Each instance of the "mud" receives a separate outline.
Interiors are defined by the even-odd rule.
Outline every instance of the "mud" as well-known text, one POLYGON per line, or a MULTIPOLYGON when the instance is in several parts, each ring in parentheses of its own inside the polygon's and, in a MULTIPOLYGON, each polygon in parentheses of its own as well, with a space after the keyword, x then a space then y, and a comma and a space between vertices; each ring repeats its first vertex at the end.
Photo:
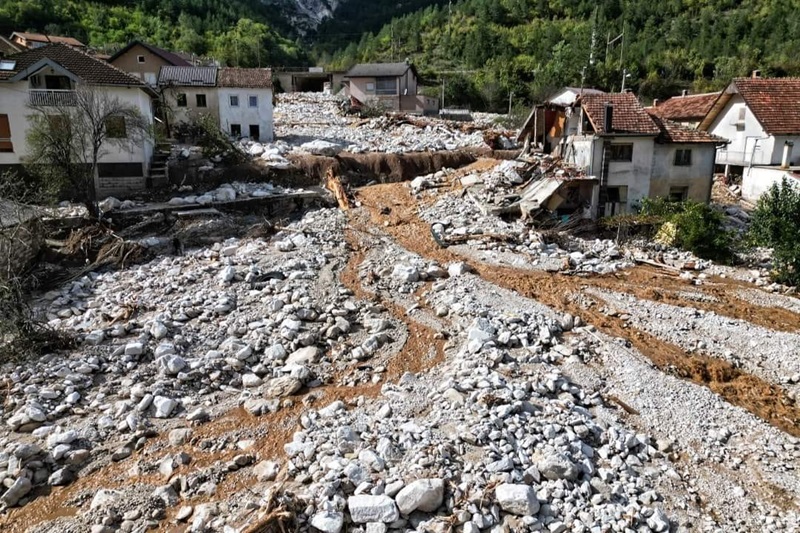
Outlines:
MULTIPOLYGON (((689 302, 690 306, 700 308, 774 329, 789 331, 800 330, 800 315, 784 309, 754 305, 736 297, 734 292, 742 286, 740 282, 722 278, 713 278, 707 285, 695 286, 689 281, 666 275, 652 267, 638 267, 613 275, 586 278, 478 264, 470 265, 485 280, 543 303, 555 309, 578 316, 605 334, 626 339, 662 371, 707 387, 732 404, 744 408, 776 427, 796 437, 800 437, 800 409, 782 388, 742 371, 719 359, 688 353, 678 347, 628 325, 624 319, 609 316, 599 310, 603 302, 593 297, 595 305, 586 305, 587 299, 583 288, 596 287, 634 295, 639 298, 655 300, 686 307, 688 303, 677 295, 678 291, 706 292, 717 302, 689 302)), ((389 183, 358 190, 358 198, 369 211, 373 224, 382 227, 408 250, 444 264, 465 259, 456 253, 438 246, 432 238, 428 224, 418 218, 415 201, 407 187, 389 183), (388 215, 381 214, 386 206, 391 209, 388 215)))

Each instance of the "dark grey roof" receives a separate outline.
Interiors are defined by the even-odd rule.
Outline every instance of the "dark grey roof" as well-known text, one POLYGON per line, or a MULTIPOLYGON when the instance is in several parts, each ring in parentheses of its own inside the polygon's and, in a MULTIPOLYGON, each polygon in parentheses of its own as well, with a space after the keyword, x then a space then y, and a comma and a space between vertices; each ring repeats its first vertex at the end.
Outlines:
POLYGON ((188 86, 211 87, 216 86, 217 67, 170 66, 163 66, 160 70, 158 81, 158 85, 163 86, 167 85, 178 86, 188 86))
POLYGON ((395 77, 404 75, 409 68, 413 69, 416 76, 416 71, 412 65, 404 62, 400 63, 384 63, 362 64, 358 64, 352 67, 346 74, 347 77, 395 77))

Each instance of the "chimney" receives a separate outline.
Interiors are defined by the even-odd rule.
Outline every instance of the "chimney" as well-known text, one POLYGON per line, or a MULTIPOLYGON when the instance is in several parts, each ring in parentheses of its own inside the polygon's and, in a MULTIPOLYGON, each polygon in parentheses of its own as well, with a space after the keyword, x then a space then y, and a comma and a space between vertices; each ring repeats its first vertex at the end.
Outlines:
POLYGON ((682 95, 680 96, 685 97, 688 95, 688 90, 684 89, 683 91, 682 89, 682 95))
POLYGON ((604 108, 603 127, 604 133, 609 133, 613 131, 613 105, 607 102, 604 108))
POLYGON ((660 103, 658 98, 655 98, 652 105, 653 107, 657 107, 659 104, 660 103))
POLYGON ((759 70, 753 70, 752 73, 752 78, 761 78, 761 71, 759 70))
POLYGON ((784 146, 781 167, 783 169, 788 169, 790 165, 790 161, 792 153, 794 142, 792 141, 785 141, 784 146))

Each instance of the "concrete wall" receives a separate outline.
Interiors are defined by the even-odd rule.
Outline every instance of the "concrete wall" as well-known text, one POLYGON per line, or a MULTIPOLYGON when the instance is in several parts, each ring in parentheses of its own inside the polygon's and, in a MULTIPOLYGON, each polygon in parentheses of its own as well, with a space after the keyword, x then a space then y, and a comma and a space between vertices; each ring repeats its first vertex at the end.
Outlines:
MULTIPOLYGON (((38 113, 28 107, 29 98, 27 81, 8 84, 0 82, 0 113, 9 115, 12 142, 14 151, 10 153, 0 153, 0 165, 20 165, 29 153, 27 142, 27 137, 30 126, 30 118, 38 113)), ((141 165, 141 172, 137 173, 139 177, 144 176, 148 171, 153 152, 153 143, 151 139, 140 139, 122 146, 110 145, 104 146, 99 159, 99 163, 129 163, 141 165)), ((101 90, 125 103, 135 107, 147 120, 150 125, 153 121, 150 96, 139 88, 113 87, 98 87, 97 90, 101 90)), ((58 108, 52 108, 53 112, 58 108)))
POLYGON ((260 142, 271 142, 273 138, 273 118, 272 89, 222 88, 217 88, 220 126, 223 130, 230 133, 230 124, 240 124, 243 136, 249 136, 249 125, 258 125, 260 130, 260 142), (238 96, 239 102, 238 107, 232 107, 229 100, 232 95, 238 96), (258 106, 254 108, 249 105, 249 96, 256 96, 258 100, 258 106))
POLYGON ((698 143, 694 144, 655 144, 654 149, 652 174, 649 193, 651 197, 668 197, 671 187, 688 187, 688 199, 700 202, 708 202, 710 198, 715 160, 715 145, 710 143, 698 143), (691 150, 691 166, 676 166, 674 163, 676 150, 691 150))
POLYGON ((789 183, 794 184, 800 191, 800 180, 793 174, 789 171, 774 167, 752 167, 744 169, 742 188, 742 197, 748 201, 754 203, 776 183, 779 187, 785 177, 789 183))
POLYGON ((124 54, 115 59, 111 64, 118 68, 139 78, 151 85, 156 85, 158 75, 162 66, 167 66, 170 64, 159 56, 151 52, 140 44, 137 44, 124 54), (139 55, 144 57, 144 62, 140 63, 138 60, 139 55))
POLYGON ((395 95, 376 95, 376 77, 353 77, 349 78, 349 94, 360 101, 365 102, 372 99, 377 99, 390 109, 397 111, 416 111, 417 107, 416 100, 412 101, 411 99, 402 97, 417 96, 418 82, 411 69, 408 69, 404 75, 396 79, 396 90, 395 95), (368 84, 372 84, 372 90, 368 89, 368 84))
POLYGON ((169 87, 163 91, 165 103, 171 111, 172 115, 170 121, 172 125, 192 122, 193 118, 200 114, 207 114, 211 116, 219 123, 219 99, 216 87, 169 87), (196 95, 201 94, 206 95, 206 108, 201 108, 196 105, 196 95), (187 100, 187 106, 181 108, 177 104, 177 98, 179 94, 186 94, 187 100))

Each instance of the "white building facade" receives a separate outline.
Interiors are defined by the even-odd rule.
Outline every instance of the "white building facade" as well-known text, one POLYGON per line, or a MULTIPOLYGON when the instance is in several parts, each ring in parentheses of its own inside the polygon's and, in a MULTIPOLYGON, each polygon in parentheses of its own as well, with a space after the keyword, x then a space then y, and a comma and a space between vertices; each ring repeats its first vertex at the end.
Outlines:
MULTIPOLYGON (((153 121, 151 95, 142 82, 82 52, 68 46, 55 44, 20 53, 6 59, 0 73, 0 171, 20 169, 30 153, 27 139, 33 117, 43 111, 57 113, 59 108, 68 107, 80 86, 85 85, 136 109, 150 125, 153 121)), ((96 186, 98 197, 144 189, 153 153, 153 140, 145 136, 103 147, 100 153, 96 186)), ((128 135, 124 127, 121 135, 128 135)))

